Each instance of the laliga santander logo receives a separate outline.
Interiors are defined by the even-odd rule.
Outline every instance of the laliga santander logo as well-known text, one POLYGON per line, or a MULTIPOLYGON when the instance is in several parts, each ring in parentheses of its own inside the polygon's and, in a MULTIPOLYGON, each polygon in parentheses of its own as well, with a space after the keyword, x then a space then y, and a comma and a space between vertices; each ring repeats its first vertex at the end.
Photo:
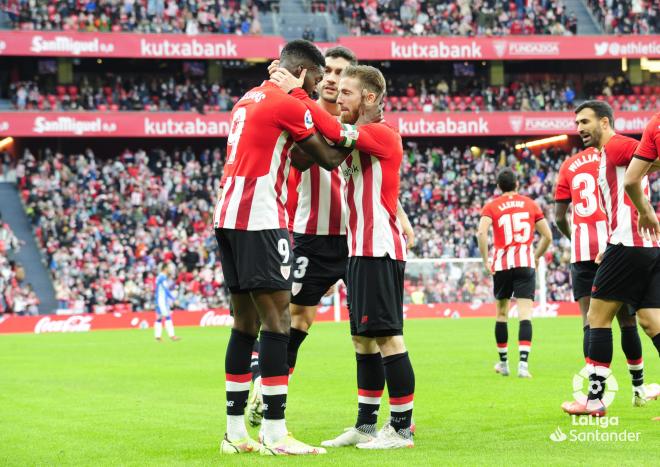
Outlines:
POLYGON ((618 383, 610 369, 598 366, 596 370, 600 376, 605 378, 605 382, 597 381, 589 381, 589 375, 594 369, 593 365, 587 365, 577 374, 573 378, 573 395, 575 400, 589 409, 596 409, 602 406, 609 407, 613 401, 619 388, 618 383), (594 394, 602 393, 601 399, 591 400, 588 399, 588 394, 594 394), (587 387, 588 393, 584 393, 584 382, 587 381, 587 387), (603 391, 603 385, 605 390, 603 391))
POLYGON ((34 331, 35 334, 54 332, 87 332, 91 330, 91 324, 93 317, 89 316, 72 316, 64 320, 53 320, 49 317, 42 318, 36 325, 34 331))
POLYGON ((213 311, 209 311, 204 314, 200 321, 200 327, 219 326, 232 326, 234 321, 233 317, 228 314, 217 314, 213 311))

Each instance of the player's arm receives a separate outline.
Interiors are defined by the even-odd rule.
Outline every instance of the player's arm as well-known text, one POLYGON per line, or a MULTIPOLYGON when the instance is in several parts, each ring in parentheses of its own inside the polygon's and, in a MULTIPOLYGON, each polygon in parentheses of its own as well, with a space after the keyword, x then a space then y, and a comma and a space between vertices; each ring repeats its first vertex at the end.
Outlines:
POLYGON ((297 144, 313 161, 326 170, 332 170, 340 165, 348 156, 352 152, 352 148, 333 147, 328 144, 320 133, 315 133, 304 140, 297 142, 297 144))
POLYGON ((406 238, 406 245, 408 249, 412 248, 415 243, 415 236, 413 228, 408 217, 399 201, 397 204, 397 218, 401 223, 403 228, 403 232, 406 238))
POLYGON ((492 219, 487 216, 482 216, 479 223, 477 235, 478 245, 485 270, 492 276, 492 271, 489 264, 488 247, 488 236, 489 230, 492 224, 492 219))
POLYGON ((355 125, 341 123, 321 107, 307 95, 305 91, 300 88, 296 88, 290 94, 302 101, 311 112, 313 121, 321 134, 337 145, 351 149, 355 148, 363 152, 371 154, 377 157, 389 154, 389 146, 392 144, 390 139, 382 137, 377 130, 371 126, 362 126, 359 128, 355 125))
POLYGON ((555 223, 560 232, 566 237, 570 239, 571 235, 570 225, 567 219, 568 208, 571 201, 571 194, 570 183, 567 176, 568 166, 569 159, 562 163, 557 179, 554 192, 555 206, 555 223))
POLYGON ((653 207, 644 194, 642 186, 642 181, 653 164, 653 161, 639 156, 635 156, 631 160, 624 177, 624 189, 639 213, 638 224, 638 231, 644 238, 653 240, 660 239, 660 223, 653 207))
POLYGON ((296 145, 294 144, 290 151, 290 155, 291 165, 301 172, 308 170, 315 162, 313 158, 308 155, 301 149, 296 145))
POLYGON ((557 201, 555 204, 555 223, 559 231, 567 238, 571 239, 571 229, 567 217, 568 209, 570 202, 564 201, 557 201))
POLYGON ((552 233, 549 225, 546 219, 539 219, 535 224, 536 231, 540 234, 541 237, 539 242, 535 251, 535 261, 537 268, 540 259, 545 253, 548 249, 551 243, 552 239, 552 233))

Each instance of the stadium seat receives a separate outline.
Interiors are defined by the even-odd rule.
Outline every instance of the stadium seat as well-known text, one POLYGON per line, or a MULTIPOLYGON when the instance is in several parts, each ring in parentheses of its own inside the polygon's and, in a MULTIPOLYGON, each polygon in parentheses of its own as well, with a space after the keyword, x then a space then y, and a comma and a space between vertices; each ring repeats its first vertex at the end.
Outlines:
POLYGON ((56 92, 57 94, 60 98, 64 96, 66 93, 66 87, 61 85, 58 85, 56 88, 56 92))
POLYGON ((119 106, 116 104, 111 104, 110 107, 109 107, 111 111, 117 111, 119 110, 119 106))
POLYGON ((636 95, 640 95, 642 93, 642 89, 641 86, 633 86, 632 89, 634 94, 636 95))
POLYGON ((104 104, 100 104, 97 109, 100 111, 107 111, 107 106, 104 104))
POLYGON ((620 104, 623 104, 626 100, 626 96, 624 95, 620 95, 616 97, 616 101, 620 104))
POLYGON ((635 95, 631 95, 627 96, 627 101, 631 104, 633 104, 637 102, 637 96, 635 95))

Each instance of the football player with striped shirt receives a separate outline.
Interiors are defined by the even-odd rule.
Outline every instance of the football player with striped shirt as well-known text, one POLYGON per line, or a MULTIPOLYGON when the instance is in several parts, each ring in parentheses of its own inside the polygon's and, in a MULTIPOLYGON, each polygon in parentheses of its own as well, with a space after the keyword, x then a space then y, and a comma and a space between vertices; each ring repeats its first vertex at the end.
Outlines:
MULTIPOLYGON (((315 318, 318 304, 322 296, 339 280, 346 282, 346 268, 348 260, 348 247, 346 237, 346 202, 343 193, 346 184, 338 166, 332 171, 325 170, 309 159, 310 169, 305 171, 291 170, 294 187, 289 188, 292 195, 300 192, 298 197, 290 196, 288 208, 294 221, 292 225, 295 265, 293 274, 290 339, 288 349, 289 373, 293 373, 296 364, 298 352, 315 318)), ((340 117, 341 111, 337 103, 339 79, 344 69, 357 63, 355 56, 349 49, 339 46, 327 50, 325 54, 326 64, 324 77, 318 88, 320 97, 316 102, 333 117, 340 117)), ((358 389, 363 391, 382 392, 385 384, 383 365, 380 352, 369 355, 361 355, 356 358, 358 384, 367 385, 358 389), (364 374, 379 374, 379 379, 365 381, 364 374)), ((361 433, 372 435, 376 432, 376 411, 371 407, 358 416, 354 429, 343 434, 340 439, 323 442, 323 447, 338 447, 368 440, 361 433)), ((260 403, 258 383, 248 400, 248 418, 254 426, 260 421, 259 413, 260 403)), ((397 209, 397 216, 402 224, 408 247, 413 246, 414 234, 411 225, 400 203, 397 209)), ((279 64, 274 60, 268 71, 275 72, 279 64)))
POLYGON ((588 316, 589 326, 589 348, 590 388, 599 388, 589 392, 586 402, 571 401, 562 404, 562 409, 572 415, 588 414, 598 416, 606 415, 606 408, 602 400, 610 370, 613 348, 611 325, 614 317, 621 306, 626 304, 632 312, 636 313, 646 332, 660 353, 660 241, 646 229, 638 229, 638 215, 637 205, 647 213, 650 196, 647 173, 658 168, 650 161, 635 157, 639 142, 632 138, 616 134, 613 128, 613 113, 610 106, 600 101, 587 101, 576 109, 576 123, 584 144, 601 148, 598 182, 601 200, 608 218, 610 232, 607 245, 594 279, 588 316))
POLYGON ((401 136, 381 118, 381 105, 386 89, 385 79, 378 69, 368 66, 350 66, 345 69, 340 80, 338 102, 342 112, 341 123, 327 113, 297 88, 289 73, 280 70, 270 78, 302 100, 311 111, 318 129, 324 136, 338 145, 354 149, 347 158, 312 157, 321 167, 331 170, 340 165, 346 184, 345 193, 348 224, 347 238, 349 253, 347 280, 351 332, 358 360, 381 353, 383 365, 362 376, 365 380, 357 382, 360 388, 371 388, 359 392, 359 417, 365 416, 364 425, 375 425, 383 387, 378 387, 378 382, 384 380, 387 385, 390 399, 390 421, 374 436, 351 427, 348 431, 350 440, 342 445, 354 444, 361 449, 392 449, 414 446, 411 431, 415 378, 403 337, 403 284, 406 254, 406 243, 401 222, 397 217, 399 186, 399 170, 403 155, 401 136))
MULTIPOLYGON (((264 455, 319 454, 326 450, 307 445, 293 438, 286 427, 285 412, 288 388, 287 349, 290 317, 289 308, 293 255, 291 251, 286 210, 286 182, 291 162, 290 149, 295 142, 305 153, 320 157, 345 157, 347 150, 330 147, 323 137, 317 132, 310 112, 299 100, 285 93, 271 82, 266 81, 249 91, 233 107, 231 129, 228 137, 227 160, 224 168, 221 198, 214 211, 214 224, 224 276, 231 294, 234 322, 227 348, 225 363, 227 408, 227 430, 221 445, 221 453, 234 454, 258 450, 264 455), (250 438, 245 425, 244 414, 251 381, 250 363, 253 346, 261 327, 259 361, 264 407, 260 443, 250 438)), ((299 40, 290 42, 282 49, 279 65, 299 77, 302 73, 304 91, 311 94, 321 80, 325 63, 324 57, 315 45, 308 41, 299 40)))
MULTIPOLYGON (((567 158, 561 165, 555 189, 555 214, 556 224, 561 233, 571 240, 571 259, 570 270, 574 299, 578 302, 583 320, 583 355, 588 365, 589 329, 587 317, 594 278, 598 267, 595 261, 599 252, 605 251, 608 235, 607 217, 601 206, 597 182, 600 159, 600 149, 592 146, 567 158), (568 208, 572 203, 572 221, 569 225, 567 218, 568 208)), ((633 397, 632 401, 634 406, 644 406, 648 399, 655 399, 660 388, 656 385, 644 385, 642 349, 635 316, 628 313, 627 307, 623 306, 617 313, 621 334, 621 344, 632 380, 633 397)))
POLYGON ((496 300, 496 315, 495 334, 500 360, 495 366, 495 371, 504 376, 509 376, 508 353, 508 324, 509 302, 512 297, 516 297, 519 320, 518 346, 520 358, 518 368, 518 377, 530 378, 528 359, 531 348, 532 334, 532 325, 531 321, 536 280, 535 270, 540 259, 548 248, 552 239, 552 233, 541 209, 533 200, 518 193, 518 182, 515 172, 509 168, 502 168, 497 175, 497 186, 503 193, 488 203, 483 209, 478 229, 478 243, 484 265, 487 273, 493 276, 494 292, 496 300), (488 232, 493 226, 494 246, 492 258, 488 257, 488 232), (542 237, 534 251, 532 247, 535 229, 542 237))
MULTIPOLYGON (((342 193, 345 184, 338 168, 329 172, 310 162, 307 170, 290 169, 289 192, 287 207, 290 219, 289 228, 293 233, 293 252, 294 256, 292 294, 290 307, 291 323, 287 353, 290 376, 294 372, 299 348, 307 336, 315 317, 319 301, 338 280, 344 279, 348 254, 346 239, 345 214, 345 202, 342 193)), ((337 102, 339 76, 347 66, 356 64, 357 60, 353 52, 341 45, 326 50, 323 80, 318 85, 318 104, 330 114, 338 117, 340 113, 337 102)), ((261 423, 262 414, 261 379, 257 378, 248 402, 247 411, 248 420, 253 427, 261 423)), ((271 75, 279 66, 279 60, 274 60, 268 68, 271 75)), ((301 150, 294 145, 292 152, 301 150)))

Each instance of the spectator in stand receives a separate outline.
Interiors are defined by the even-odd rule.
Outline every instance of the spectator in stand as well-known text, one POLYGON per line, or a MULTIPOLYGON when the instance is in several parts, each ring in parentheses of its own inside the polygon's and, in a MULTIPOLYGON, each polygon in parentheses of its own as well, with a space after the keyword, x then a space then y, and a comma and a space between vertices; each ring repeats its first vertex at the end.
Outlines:
MULTIPOLYGON (((11 83, 8 95, 15 109, 64 110, 80 111, 89 110, 212 111, 230 111, 247 82, 242 81, 228 81, 223 84, 185 77, 179 78, 147 78, 118 76, 107 82, 98 77, 84 76, 73 86, 46 86, 38 76, 35 81, 22 81, 11 83)), ((483 78, 442 78, 438 80, 419 77, 412 81, 409 75, 401 76, 392 73, 388 79, 389 97, 386 101, 386 111, 486 111, 509 110, 538 111, 570 111, 579 95, 573 82, 562 80, 533 79, 519 80, 514 77, 508 86, 489 86, 483 78)), ((626 76, 607 76, 602 80, 584 81, 578 86, 580 98, 591 99, 599 97, 640 95, 638 99, 625 99, 617 104, 619 110, 655 110, 659 108, 658 99, 652 94, 641 96, 641 86, 636 92, 626 76)), ((652 89, 654 83, 647 83, 652 89)))
POLYGON ((259 9, 265 10, 270 2, 259 1, 205 0, 196 1, 184 0, 102 0, 95 1, 19 0, 2 8, 7 11, 15 28, 26 30, 58 30, 92 32, 184 33, 188 34, 209 33, 237 34, 242 35, 260 32, 260 28, 251 28, 251 23, 258 18, 259 9))
POLYGON ((660 33, 660 3, 656 0, 586 0, 589 6, 597 19, 603 27, 603 31, 607 34, 656 34, 660 33))
POLYGON ((315 33, 313 29, 308 25, 304 28, 302 35, 302 39, 307 40, 311 42, 313 42, 315 38, 315 33))
POLYGON ((210 196, 217 191, 222 159, 220 150, 206 150, 198 154, 189 149, 168 154, 156 150, 148 155, 143 151, 126 151, 116 159, 100 161, 91 149, 82 154, 67 156, 47 150, 38 161, 29 151, 23 156, 24 174, 19 180, 19 186, 39 242, 45 252, 61 303, 68 299, 68 308, 80 307, 87 312, 130 307, 137 310, 153 309, 154 288, 158 265, 169 260, 184 266, 176 280, 180 300, 179 306, 205 308, 227 305, 219 263, 216 259, 214 238, 208 227, 212 201, 210 196))
POLYGON ((21 265, 7 258, 9 254, 18 252, 21 243, 12 231, 9 225, 0 219, 0 314, 5 313, 14 313, 19 315, 30 314, 37 314, 39 301, 35 293, 30 286, 25 280, 25 272, 21 265))
POLYGON ((562 0, 505 1, 501 0, 449 0, 434 2, 416 0, 339 0, 336 8, 339 19, 347 24, 352 35, 373 35, 378 34, 415 36, 428 35, 457 36, 543 34, 568 35, 577 33, 577 21, 574 12, 567 12, 562 0))

